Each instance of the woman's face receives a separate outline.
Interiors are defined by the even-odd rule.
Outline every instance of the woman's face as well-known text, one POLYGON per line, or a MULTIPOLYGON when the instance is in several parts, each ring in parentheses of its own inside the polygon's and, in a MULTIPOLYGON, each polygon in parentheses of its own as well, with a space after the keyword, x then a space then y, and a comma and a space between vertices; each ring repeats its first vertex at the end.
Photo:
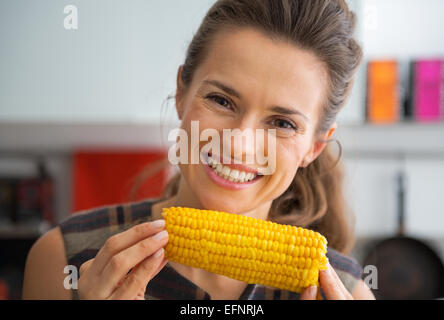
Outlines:
MULTIPOLYGON (((198 121, 200 134, 204 129, 215 129, 220 135, 221 149, 211 152, 212 158, 219 158, 225 149, 224 157, 241 161, 246 167, 238 167, 227 165, 212 168, 201 161, 197 164, 179 164, 183 177, 203 208, 238 213, 248 212, 276 199, 289 187, 299 167, 309 165, 320 153, 326 145, 314 139, 314 132, 325 96, 327 81, 327 75, 325 67, 315 55, 284 42, 273 40, 252 29, 242 29, 236 32, 220 32, 213 41, 205 61, 197 68, 190 86, 185 88, 180 80, 181 67, 178 76, 178 89, 176 97, 176 107, 182 123, 181 127, 191 136, 191 121, 198 121), (238 143, 233 138, 230 149, 223 145, 223 129, 237 129, 252 129, 255 139, 250 144, 244 140, 238 143), (275 167, 272 174, 257 177, 247 183, 244 178, 252 178, 248 171, 263 170, 268 164, 259 164, 256 152, 271 157, 273 152, 275 156, 275 167), (275 148, 267 143, 267 129, 275 129, 275 148), (256 139, 256 129, 264 129, 266 134, 261 136, 264 143, 258 145, 256 139), (245 161, 250 155, 255 155, 253 163, 245 161)), ((332 128, 326 135, 318 138, 328 139, 336 128, 332 128)), ((200 151, 208 141, 201 141, 198 146, 200 151)), ((189 156, 193 151, 190 142, 187 147, 189 156)))

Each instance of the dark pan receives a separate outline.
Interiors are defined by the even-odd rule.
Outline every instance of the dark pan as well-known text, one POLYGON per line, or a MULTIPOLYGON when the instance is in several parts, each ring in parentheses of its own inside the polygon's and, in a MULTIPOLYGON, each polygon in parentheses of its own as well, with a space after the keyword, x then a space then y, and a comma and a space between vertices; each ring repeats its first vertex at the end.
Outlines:
POLYGON ((413 238, 404 236, 404 198, 405 194, 404 190, 404 174, 401 172, 398 177, 398 235, 384 240, 375 245, 364 261, 364 265, 374 265, 377 269, 377 282, 378 288, 372 290, 377 299, 436 299, 444 297, 444 266, 441 259, 434 249, 424 242, 413 238))
POLYGON ((400 236, 384 240, 376 245, 370 252, 363 265, 374 265, 377 269, 377 280, 378 288, 372 291, 378 299, 435 299, 444 297, 444 267, 438 255, 429 246, 422 242, 412 238, 400 236))

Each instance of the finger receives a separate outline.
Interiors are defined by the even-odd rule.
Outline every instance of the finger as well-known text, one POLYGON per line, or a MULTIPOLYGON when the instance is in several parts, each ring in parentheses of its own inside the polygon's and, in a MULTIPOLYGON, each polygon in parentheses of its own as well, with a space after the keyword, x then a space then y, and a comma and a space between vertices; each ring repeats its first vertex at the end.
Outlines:
POLYGON ((156 271, 154 273, 153 277, 157 275, 160 271, 166 264, 168 261, 165 257, 162 262, 160 264, 156 271))
POLYGON ((79 276, 85 273, 89 268, 92 264, 94 259, 95 258, 88 260, 81 265, 79 269, 79 276))
POLYGON ((316 286, 310 286, 305 289, 300 296, 299 300, 316 300, 316 298, 317 290, 318 290, 316 286))
POLYGON ((163 230, 153 236, 143 240, 124 250, 111 258, 109 262, 103 270, 99 277, 98 286, 104 293, 108 295, 115 290, 118 285, 119 281, 127 275, 131 268, 135 268, 140 263, 148 257, 155 253, 167 243, 168 239, 168 234, 166 230, 163 230))
MULTIPOLYGON (((164 257, 163 261, 161 262, 156 270, 153 275, 153 278, 157 275, 166 264, 169 261, 164 257)), ((139 264, 134 267, 135 270, 140 264, 144 262, 145 261, 141 261, 139 264)), ((125 279, 121 279, 120 283, 118 284, 120 285, 125 279)))
MULTIPOLYGON (((165 258, 165 256, 163 260, 159 266, 158 270, 156 270, 155 275, 157 275, 160 271, 166 264, 169 261, 165 258)), ((141 262, 138 262, 140 263, 136 265, 135 268, 138 267, 139 264, 143 262, 142 260, 141 262)))
POLYGON ((125 231, 119 233, 108 238, 104 245, 99 251, 96 256, 93 265, 94 271, 97 275, 101 273, 111 258, 118 253, 142 240, 155 234, 164 229, 165 224, 165 220, 160 219, 153 221, 139 224, 125 231))
POLYGON ((138 294, 134 300, 145 300, 144 294, 142 295, 143 294, 138 294))
POLYGON ((125 300, 131 300, 137 297, 140 292, 145 289, 149 281, 155 276, 155 272, 160 264, 164 261, 164 249, 160 248, 157 252, 148 258, 143 261, 138 267, 134 269, 124 281, 121 286, 114 291, 110 298, 112 299, 125 300))
POLYGON ((135 300, 145 300, 145 296, 146 286, 145 288, 141 289, 137 296, 136 296, 135 300))
POLYGON ((332 275, 335 279, 338 285, 341 289, 344 295, 347 299, 353 299, 352 295, 349 292, 346 288, 342 281, 332 266, 328 263, 328 267, 330 268, 330 271, 332 275))
MULTIPOLYGON (((93 276, 94 277, 89 277, 87 272, 90 268, 92 264, 94 259, 90 259, 85 262, 80 266, 79 271, 79 275, 78 284, 79 288, 82 293, 85 292, 91 293, 91 288, 94 288, 97 278, 93 276)), ((87 296, 83 295, 82 295, 84 299, 87 296)))
POLYGON ((319 279, 322 290, 323 289, 325 296, 328 300, 345 300, 346 298, 343 291, 338 282, 334 276, 332 272, 332 267, 328 263, 328 268, 325 270, 321 270, 319 273, 319 279))

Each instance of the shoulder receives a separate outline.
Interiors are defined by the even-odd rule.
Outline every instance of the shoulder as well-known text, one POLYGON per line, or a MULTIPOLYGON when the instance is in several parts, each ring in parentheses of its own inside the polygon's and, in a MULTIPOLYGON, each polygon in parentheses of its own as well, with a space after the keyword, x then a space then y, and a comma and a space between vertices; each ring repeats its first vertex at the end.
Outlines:
POLYGON ((354 277, 360 279, 362 275, 363 271, 361 264, 357 262, 354 258, 346 255, 328 246, 327 251, 327 256, 331 265, 337 270, 341 270, 350 274, 354 277))
POLYGON ((363 272, 363 269, 360 263, 359 263, 352 257, 345 255, 334 249, 328 246, 327 251, 327 257, 331 265, 335 270, 349 292, 352 293, 357 285, 361 280, 363 272))
POLYGON ((67 264, 63 242, 60 228, 56 227, 47 232, 34 243, 29 252, 26 260, 23 287, 23 299, 71 299, 71 293, 63 287, 63 280, 65 276, 64 269, 67 264))
POLYGON ((145 200, 138 202, 121 203, 110 205, 93 208, 87 210, 76 212, 61 222, 59 225, 63 234, 68 234, 78 232, 86 232, 105 227, 113 228, 114 227, 129 225, 141 219, 148 218, 151 214, 151 204, 156 200, 150 199, 145 199, 145 200))

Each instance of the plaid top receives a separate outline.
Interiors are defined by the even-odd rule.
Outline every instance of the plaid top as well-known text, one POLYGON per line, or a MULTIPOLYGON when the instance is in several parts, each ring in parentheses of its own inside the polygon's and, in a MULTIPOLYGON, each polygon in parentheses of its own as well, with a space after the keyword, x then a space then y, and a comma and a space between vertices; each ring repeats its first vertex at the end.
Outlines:
MULTIPOLYGON (((63 237, 68 264, 76 266, 78 270, 84 262, 95 257, 108 238, 115 234, 128 229, 137 224, 152 220, 151 207, 159 199, 147 199, 143 201, 101 207, 79 212, 70 216, 59 224, 63 237)), ((167 263, 165 267, 150 281, 146 289, 145 298, 153 300, 161 299, 190 300, 210 299, 209 294, 189 280, 178 273, 167 263)), ((349 292, 353 291, 355 285, 362 275, 362 268, 354 259, 345 256, 328 246, 327 255, 330 263, 335 270, 349 292)), ((278 289, 256 284, 249 284, 241 295, 239 300, 271 300, 275 299, 279 300, 296 299, 300 298, 298 293, 278 289)), ((77 290, 73 290, 73 299, 78 299, 77 290)))

